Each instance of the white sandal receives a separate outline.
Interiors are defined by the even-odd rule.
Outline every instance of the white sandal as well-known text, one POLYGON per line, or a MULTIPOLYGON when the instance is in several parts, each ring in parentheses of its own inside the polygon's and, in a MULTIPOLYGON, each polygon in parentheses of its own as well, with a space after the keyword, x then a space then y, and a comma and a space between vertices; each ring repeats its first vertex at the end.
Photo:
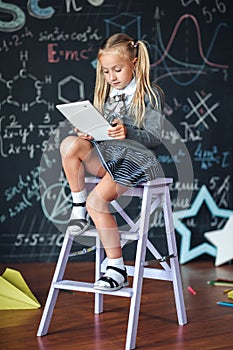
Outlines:
MULTIPOLYGON (((90 214, 86 213, 86 218, 84 219, 72 219, 69 221, 68 228, 70 234, 78 236, 85 232, 88 228, 90 226, 89 215, 90 214)), ((85 201, 84 203, 76 204, 78 203, 73 203, 73 206, 85 206, 85 201)))
POLYGON ((117 281, 112 278, 108 276, 102 276, 99 280, 94 283, 94 289, 102 290, 107 291, 115 291, 120 289, 129 285, 126 268, 125 269, 125 270, 120 269, 114 266, 109 266, 108 265, 107 270, 110 269, 114 270, 121 274, 124 278, 124 280, 122 283, 118 283, 117 281), (105 286, 100 282, 106 282, 110 285, 109 286, 105 286))

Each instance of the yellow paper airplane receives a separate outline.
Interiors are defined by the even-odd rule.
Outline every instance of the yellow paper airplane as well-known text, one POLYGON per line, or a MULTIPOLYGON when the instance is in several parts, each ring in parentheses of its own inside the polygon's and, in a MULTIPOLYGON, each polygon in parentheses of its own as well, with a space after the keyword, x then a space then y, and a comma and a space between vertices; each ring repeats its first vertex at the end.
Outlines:
POLYGON ((232 290, 227 293, 228 297, 228 298, 233 299, 233 290, 232 290))
POLYGON ((41 307, 40 303, 32 293, 29 288, 24 279, 19 271, 7 268, 4 272, 0 278, 0 310, 13 309, 37 309, 41 307))

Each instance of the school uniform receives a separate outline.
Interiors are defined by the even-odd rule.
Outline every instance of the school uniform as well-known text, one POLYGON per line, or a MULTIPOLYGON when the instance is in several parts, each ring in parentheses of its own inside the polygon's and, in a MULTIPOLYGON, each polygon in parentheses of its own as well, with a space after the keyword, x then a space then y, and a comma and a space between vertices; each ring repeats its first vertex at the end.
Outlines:
POLYGON ((145 96, 145 105, 146 107, 143 126, 140 128, 135 125, 135 120, 129 111, 130 104, 136 89, 135 77, 123 90, 113 89, 106 101, 104 107, 104 117, 111 123, 113 119, 120 118, 127 129, 127 134, 126 139, 120 140, 108 140, 97 142, 93 142, 102 164, 116 182, 124 186, 133 187, 141 183, 155 179, 158 174, 158 162, 155 151, 161 142, 161 133, 163 126, 163 121, 164 117, 162 112, 163 104, 163 96, 158 88, 153 88, 157 98, 159 107, 157 110, 150 105, 149 96, 145 96))

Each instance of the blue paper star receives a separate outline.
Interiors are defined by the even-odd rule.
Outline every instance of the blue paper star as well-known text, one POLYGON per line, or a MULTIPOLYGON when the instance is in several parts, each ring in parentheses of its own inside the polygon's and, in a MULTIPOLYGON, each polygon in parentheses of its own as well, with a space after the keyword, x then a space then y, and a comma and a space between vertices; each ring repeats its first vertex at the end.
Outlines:
POLYGON ((175 212, 173 214, 174 225, 176 230, 182 237, 180 249, 180 263, 183 264, 205 253, 210 255, 214 257, 216 256, 216 248, 212 245, 206 242, 203 243, 191 249, 190 247, 191 235, 192 233, 186 225, 182 223, 182 219, 196 216, 202 205, 204 201, 205 202, 211 214, 217 217, 229 218, 232 215, 233 211, 225 209, 220 209, 216 204, 208 190, 204 184, 199 191, 192 205, 189 209, 175 212))

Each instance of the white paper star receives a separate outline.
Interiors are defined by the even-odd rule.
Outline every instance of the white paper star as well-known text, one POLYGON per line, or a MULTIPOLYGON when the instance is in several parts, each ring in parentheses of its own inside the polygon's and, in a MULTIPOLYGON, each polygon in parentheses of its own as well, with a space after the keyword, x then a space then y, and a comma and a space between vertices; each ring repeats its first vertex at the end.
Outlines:
POLYGON ((233 215, 231 215, 223 228, 219 230, 211 231, 204 233, 204 236, 213 244, 217 247, 217 253, 215 262, 215 266, 218 266, 223 264, 233 259, 233 215))

